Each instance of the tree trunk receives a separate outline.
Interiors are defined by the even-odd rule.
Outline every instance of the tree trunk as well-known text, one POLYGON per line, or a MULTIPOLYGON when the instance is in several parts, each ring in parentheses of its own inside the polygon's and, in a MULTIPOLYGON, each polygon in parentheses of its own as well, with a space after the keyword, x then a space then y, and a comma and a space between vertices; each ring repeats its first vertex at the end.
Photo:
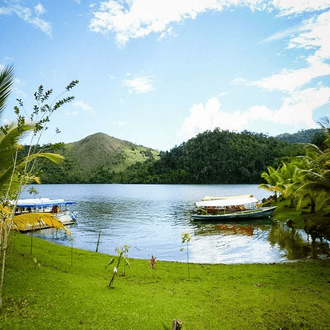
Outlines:
POLYGON ((2 235, 1 236, 2 241, 1 242, 0 260, 1 264, 0 281, 0 310, 2 309, 3 305, 3 288, 4 280, 5 268, 6 256, 7 248, 8 234, 9 234, 6 229, 6 225, 7 225, 4 221, 3 226, 3 228, 1 228, 2 235))
POLYGON ((181 320, 174 319, 176 320, 173 320, 172 326, 172 330, 180 330, 182 328, 182 324, 181 320))

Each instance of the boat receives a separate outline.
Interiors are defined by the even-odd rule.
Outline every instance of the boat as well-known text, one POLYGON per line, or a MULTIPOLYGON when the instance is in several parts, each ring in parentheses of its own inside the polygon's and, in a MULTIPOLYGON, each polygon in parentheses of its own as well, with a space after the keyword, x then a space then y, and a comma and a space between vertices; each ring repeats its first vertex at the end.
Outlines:
POLYGON ((277 206, 265 207, 259 206, 258 200, 252 195, 238 195, 240 196, 217 197, 205 196, 202 201, 194 203, 198 209, 197 214, 192 214, 191 217, 194 220, 218 220, 222 221, 225 220, 248 219, 265 218, 269 217, 273 213, 277 206))
POLYGON ((68 210, 68 205, 73 205, 77 203, 73 201, 66 201, 63 199, 59 199, 39 198, 37 199, 22 199, 17 201, 15 215, 13 219, 14 224, 19 231, 24 232, 54 227, 59 228, 56 221, 51 221, 54 219, 64 226, 70 225, 76 223, 76 215, 68 210))

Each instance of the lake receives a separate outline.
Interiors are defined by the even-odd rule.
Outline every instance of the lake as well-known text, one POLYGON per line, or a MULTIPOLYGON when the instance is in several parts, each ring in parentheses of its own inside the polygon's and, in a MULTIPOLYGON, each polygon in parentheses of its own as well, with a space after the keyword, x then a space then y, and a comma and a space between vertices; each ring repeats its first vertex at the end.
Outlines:
MULTIPOLYGON (((47 197, 53 199, 62 198, 76 201, 76 205, 69 208, 77 214, 77 224, 69 227, 72 237, 68 236, 65 232, 51 229, 34 233, 34 235, 55 243, 88 250, 95 251, 100 230, 101 232, 98 252, 114 255, 116 246, 130 245, 128 256, 132 258, 150 259, 153 254, 158 260, 169 261, 186 261, 187 257, 185 251, 180 251, 187 246, 182 244, 181 233, 190 233, 191 237, 189 244, 189 261, 197 263, 223 263, 227 264, 242 263, 266 263, 281 262, 296 258, 294 254, 278 243, 276 238, 279 228, 288 234, 289 229, 284 227, 271 219, 257 220, 245 222, 217 223, 197 222, 190 219, 190 214, 194 209, 194 202, 201 200, 205 195, 222 196, 252 194, 259 200, 270 195, 266 190, 258 189, 258 185, 133 185, 107 184, 73 185, 46 185, 34 186, 40 194, 35 197, 47 197)), ((20 198, 32 198, 26 190, 20 198)))

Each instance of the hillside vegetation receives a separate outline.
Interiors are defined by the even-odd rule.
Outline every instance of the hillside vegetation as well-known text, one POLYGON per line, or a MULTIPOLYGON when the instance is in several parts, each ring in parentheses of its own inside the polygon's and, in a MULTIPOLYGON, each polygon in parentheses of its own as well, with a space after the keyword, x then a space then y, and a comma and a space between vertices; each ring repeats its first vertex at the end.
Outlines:
POLYGON ((75 143, 51 145, 46 147, 65 156, 65 161, 59 165, 44 163, 40 169, 40 177, 43 183, 156 183, 215 184, 256 183, 261 183, 260 175, 269 165, 277 169, 283 159, 303 154, 303 145, 294 145, 266 135, 248 132, 237 133, 216 129, 212 131, 207 131, 166 152, 160 152, 125 141, 120 140, 101 133, 95 134, 75 143))
POLYGON ((159 157, 159 152, 145 147, 136 145, 130 142, 121 140, 102 133, 96 133, 79 141, 67 144, 62 143, 44 146, 43 149, 64 155, 65 159, 61 164, 56 165, 45 162, 40 166, 39 171, 40 178, 43 183, 83 183, 94 182, 96 173, 104 171, 119 172, 123 171, 128 167, 137 162, 143 163, 151 159, 156 161, 159 157))

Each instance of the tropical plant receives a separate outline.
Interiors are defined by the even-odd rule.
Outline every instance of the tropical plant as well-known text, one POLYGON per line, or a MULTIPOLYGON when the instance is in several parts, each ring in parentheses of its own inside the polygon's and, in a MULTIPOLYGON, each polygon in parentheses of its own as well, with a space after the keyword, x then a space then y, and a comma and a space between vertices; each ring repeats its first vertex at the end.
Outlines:
MULTIPOLYGON (((126 264, 130 266, 129 262, 127 258, 128 251, 130 247, 129 245, 125 245, 122 247, 116 247, 115 251, 117 252, 117 263, 113 270, 113 274, 111 279, 109 283, 109 289, 112 286, 116 275, 117 275, 119 266, 122 258, 123 259, 125 260, 125 266, 126 264)), ((116 258, 112 258, 109 262, 106 267, 114 263, 115 259, 116 258)))
POLYGON ((274 193, 273 197, 274 197, 275 202, 277 202, 278 195, 277 195, 280 190, 282 179, 280 173, 278 169, 277 170, 270 166, 268 166, 267 169, 268 173, 265 171, 261 173, 261 177, 268 183, 264 183, 260 185, 259 184, 259 188, 265 189, 274 193))
POLYGON ((324 141, 322 149, 312 144, 308 144, 306 148, 306 156, 302 158, 304 159, 305 169, 301 170, 302 182, 300 186, 297 190, 297 195, 302 199, 308 197, 310 198, 312 205, 311 212, 315 212, 316 204, 315 206, 316 197, 322 201, 319 208, 323 209, 326 205, 330 204, 330 137, 328 132, 327 134, 327 139, 324 141))
POLYGON ((301 179, 300 170, 303 166, 300 160, 295 158, 290 161, 283 161, 279 171, 281 178, 280 182, 277 186, 280 192, 282 197, 290 200, 290 208, 295 208, 296 192, 297 188, 301 185, 301 179))
POLYGON ((31 194, 32 195, 33 193, 34 199, 36 195, 39 194, 38 190, 34 187, 30 187, 28 191, 30 195, 31 194))
MULTIPOLYGON (((185 244, 186 242, 186 253, 187 257, 188 273, 188 277, 190 280, 190 275, 189 258, 189 247, 188 245, 191 239, 191 237, 189 233, 183 233, 181 234, 182 240, 182 244, 185 244)), ((183 248, 180 250, 183 251, 183 248)))
POLYGON ((152 269, 155 269, 156 261, 157 263, 157 258, 152 255, 150 259, 150 265, 152 269))
MULTIPOLYGON (((18 198, 26 185, 32 182, 40 183, 39 178, 34 174, 37 160, 41 158, 48 159, 56 163, 62 160, 62 156, 50 153, 34 152, 36 150, 34 145, 38 143, 43 132, 47 129, 47 125, 53 112, 63 105, 73 100, 73 97, 64 98, 60 99, 56 98, 49 106, 46 102, 52 94, 52 90, 45 91, 42 85, 34 95, 36 102, 30 117, 31 123, 27 123, 25 116, 20 113, 26 113, 22 100, 18 100, 19 106, 14 107, 15 114, 17 115, 17 122, 0 126, 0 194, 2 211, 0 213, 0 261, 1 265, 0 282, 0 310, 2 307, 2 298, 8 240, 11 229, 20 226, 16 223, 17 219, 14 216, 18 198), (28 132, 32 133, 28 152, 25 157, 19 158, 18 153, 20 147, 18 143, 28 132)), ((14 72, 13 67, 5 67, 0 73, 0 115, 2 114, 8 98, 12 90, 14 79, 14 72)), ((79 81, 73 81, 66 87, 65 92, 71 90, 79 81)), ((39 221, 31 217, 32 224, 39 221)), ((58 225, 56 219, 52 219, 52 223, 58 225)))
POLYGON ((10 94, 11 93, 14 82, 14 70, 13 66, 8 66, 6 67, 0 71, 0 120, 1 118, 2 113, 6 107, 6 103, 10 94))

